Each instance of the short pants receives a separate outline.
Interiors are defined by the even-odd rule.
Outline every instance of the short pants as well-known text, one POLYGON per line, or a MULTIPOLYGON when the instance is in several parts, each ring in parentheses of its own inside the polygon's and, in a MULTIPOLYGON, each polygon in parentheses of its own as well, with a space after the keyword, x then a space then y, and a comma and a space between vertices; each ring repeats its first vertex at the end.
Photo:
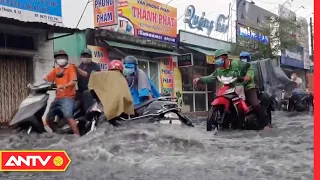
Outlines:
POLYGON ((68 118, 73 118, 73 113, 75 104, 75 100, 72 98, 58 98, 60 99, 56 99, 51 103, 49 111, 47 115, 47 120, 54 120, 54 119, 56 115, 60 115, 61 112, 63 117, 63 118, 70 119, 68 118))

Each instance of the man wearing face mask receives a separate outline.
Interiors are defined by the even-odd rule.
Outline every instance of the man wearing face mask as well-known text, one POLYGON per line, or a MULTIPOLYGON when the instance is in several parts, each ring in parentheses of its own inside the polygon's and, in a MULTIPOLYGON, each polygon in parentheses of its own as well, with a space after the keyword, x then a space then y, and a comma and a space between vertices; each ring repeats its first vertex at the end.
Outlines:
POLYGON ((251 60, 251 54, 248 52, 241 52, 239 57, 241 61, 246 62, 250 62, 251 60))
POLYGON ((86 111, 90 106, 93 102, 93 99, 89 91, 88 90, 88 85, 90 76, 93 71, 100 71, 100 67, 98 63, 92 62, 92 54, 90 49, 84 49, 80 55, 82 62, 77 68, 78 76, 77 75, 78 81, 77 100, 81 100, 82 102, 83 107, 81 108, 86 111))
POLYGON ((56 96, 54 100, 51 104, 49 111, 47 115, 47 123, 52 130, 56 133, 56 128, 53 124, 54 119, 58 112, 62 112, 64 118, 66 118, 71 127, 75 135, 80 135, 79 130, 77 124, 73 118, 73 112, 75 103, 76 91, 76 81, 77 83, 76 67, 72 64, 68 64, 68 55, 64 50, 60 50, 54 53, 55 62, 59 66, 52 70, 46 77, 45 80, 49 82, 53 82, 56 84, 57 88, 56 92, 56 96))
POLYGON ((193 81, 195 85, 199 82, 207 84, 208 83, 214 82, 216 80, 217 76, 228 76, 228 74, 232 74, 234 75, 236 74, 243 78, 245 84, 244 86, 247 100, 253 108, 254 112, 257 116, 259 121, 259 128, 262 129, 269 127, 269 123, 267 118, 265 112, 261 106, 260 106, 254 82, 254 71, 250 64, 242 61, 236 60, 232 60, 228 59, 228 52, 225 51, 221 49, 220 50, 216 50, 214 54, 215 56, 217 69, 211 75, 198 78, 195 78, 193 81))
POLYGON ((144 71, 138 68, 138 60, 133 56, 129 56, 125 57, 123 62, 124 66, 124 72, 123 72, 127 80, 128 84, 130 88, 131 94, 133 98, 135 106, 139 105, 146 101, 150 100, 154 98, 158 98, 160 96, 158 92, 154 86, 152 82, 147 76, 144 71))

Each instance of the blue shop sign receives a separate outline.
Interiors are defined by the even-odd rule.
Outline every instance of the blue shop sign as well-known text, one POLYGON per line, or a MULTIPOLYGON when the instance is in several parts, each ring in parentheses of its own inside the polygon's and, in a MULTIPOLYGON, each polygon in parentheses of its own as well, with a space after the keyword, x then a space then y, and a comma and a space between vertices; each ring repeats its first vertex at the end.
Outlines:
POLYGON ((289 49, 283 50, 281 53, 281 64, 284 65, 299 68, 304 69, 304 64, 303 47, 299 46, 297 46, 297 47, 289 49))
POLYGON ((239 26, 239 28, 238 35, 243 38, 252 40, 261 42, 267 44, 269 44, 269 38, 266 36, 249 27, 246 28, 244 27, 239 26))
POLYGON ((29 21, 33 22, 37 21, 41 22, 45 21, 46 22, 62 22, 62 13, 61 0, 0 0, 0 6, 1 10, 0 12, 0 16, 16 19, 23 21, 29 21))

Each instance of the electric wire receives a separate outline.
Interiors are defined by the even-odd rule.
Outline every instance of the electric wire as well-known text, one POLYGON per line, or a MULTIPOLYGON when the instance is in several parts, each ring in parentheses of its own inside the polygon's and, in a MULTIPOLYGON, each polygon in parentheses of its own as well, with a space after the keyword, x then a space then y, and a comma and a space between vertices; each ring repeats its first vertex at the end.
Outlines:
POLYGON ((86 10, 89 3, 93 2, 93 0, 88 0, 83 10, 81 15, 75 28, 77 28, 79 25, 81 21, 86 10))

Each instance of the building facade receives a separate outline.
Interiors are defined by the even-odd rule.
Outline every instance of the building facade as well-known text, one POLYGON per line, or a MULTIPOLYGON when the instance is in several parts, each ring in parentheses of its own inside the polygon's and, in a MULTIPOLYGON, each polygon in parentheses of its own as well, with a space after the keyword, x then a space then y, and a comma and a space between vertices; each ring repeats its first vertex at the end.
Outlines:
POLYGON ((175 92, 182 92, 183 108, 183 112, 189 112, 208 111, 210 105, 213 100, 215 96, 216 88, 216 83, 211 83, 206 85, 202 84, 197 85, 193 85, 193 78, 209 75, 214 72, 215 68, 215 64, 213 55, 215 50, 219 49, 223 49, 227 51, 231 51, 231 43, 212 38, 205 36, 185 31, 180 30, 178 35, 179 37, 179 50, 180 56, 177 57, 177 66, 174 70, 176 75, 175 78, 175 82, 182 82, 175 84, 175 92))
MULTIPOLYGON (((278 8, 279 17, 290 22, 294 24, 294 27, 286 27, 286 25, 279 24, 280 29, 284 30, 288 29, 287 33, 288 32, 293 41, 293 42, 297 42, 295 46, 282 50, 280 58, 281 66, 285 73, 290 77, 294 71, 303 81, 302 87, 304 90, 307 86, 307 73, 310 68, 309 44, 309 38, 308 23, 305 18, 298 18, 295 12, 292 11, 282 5, 279 5, 278 8)), ((280 38, 280 43, 285 40, 280 38)))
POLYGON ((22 101, 28 94, 27 84, 32 82, 41 80, 47 72, 48 73, 54 64, 53 55, 53 40, 50 39, 53 37, 54 32, 72 32, 73 30, 68 28, 56 27, 43 23, 38 23, 24 22, 17 20, 2 17, 0 25, 0 105, 0 122, 5 124, 9 122, 22 101))
POLYGON ((53 33, 73 33, 75 29, 64 28, 62 24, 62 20, 61 1, 56 1, 56 5, 52 6, 47 3, 41 3, 33 1, 15 0, 15 4, 10 1, 1 1, 0 6, 3 11, 0 11, 0 124, 8 124, 18 108, 23 99, 25 99, 28 94, 28 89, 25 87, 30 83, 43 79, 46 73, 48 73, 54 65, 53 52, 53 33), (46 12, 42 11, 44 8, 46 12))

